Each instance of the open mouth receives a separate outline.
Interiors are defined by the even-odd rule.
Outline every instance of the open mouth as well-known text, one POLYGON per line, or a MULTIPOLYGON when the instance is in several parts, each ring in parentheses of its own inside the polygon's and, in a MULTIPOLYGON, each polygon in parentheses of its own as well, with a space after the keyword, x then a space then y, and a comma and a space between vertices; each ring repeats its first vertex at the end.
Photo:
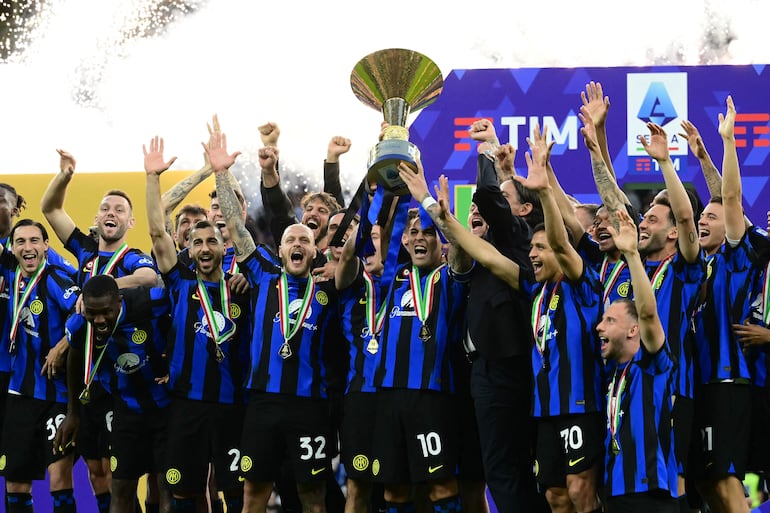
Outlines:
POLYGON ((647 240, 650 238, 650 234, 646 232, 640 232, 639 237, 639 242, 647 240))
POLYGON ((710 231, 706 229, 701 229, 699 233, 699 238, 705 238, 709 236, 710 235, 710 231))
POLYGON ((319 224, 315 219, 308 219, 306 222, 306 226, 310 228, 312 230, 316 230, 317 228, 318 230, 319 224))
POLYGON ((221 229, 226 227, 226 222, 222 220, 218 220, 217 222, 216 220, 216 225, 221 231, 221 229))
POLYGON ((474 228, 479 228, 483 227, 483 221, 479 218, 475 217, 471 219, 471 227, 474 228))
POLYGON ((531 261, 532 267, 535 274, 536 272, 536 274, 543 269, 543 266, 542 262, 538 261, 531 261))
POLYGON ((104 226, 110 228, 115 228, 117 225, 118 224, 111 220, 107 220, 104 222, 104 226))
POLYGON ((293 251, 290 255, 290 259, 292 263, 297 264, 302 262, 304 257, 303 253, 300 251, 293 251))
POLYGON ((598 236, 598 240, 601 241, 599 242, 608 240, 612 238, 610 234, 606 231, 602 231, 597 234, 598 236))
POLYGON ((424 246, 420 245, 416 245, 414 248, 414 252, 416 256, 422 256, 427 255, 427 248, 424 246))

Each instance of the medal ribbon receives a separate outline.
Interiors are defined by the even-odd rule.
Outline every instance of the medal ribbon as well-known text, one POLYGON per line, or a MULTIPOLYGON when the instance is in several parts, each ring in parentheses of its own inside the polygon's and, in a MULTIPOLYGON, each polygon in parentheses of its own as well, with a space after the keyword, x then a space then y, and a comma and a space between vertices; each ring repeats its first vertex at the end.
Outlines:
POLYGON ((233 275, 239 272, 239 269, 235 255, 233 255, 229 268, 227 272, 231 275, 233 275))
POLYGON ((665 276, 665 274, 673 259, 674 255, 670 255, 660 262, 658 266, 651 279, 652 288, 655 293, 659 290, 662 285, 662 282, 665 276))
POLYGON ((387 300, 384 299, 378 311, 376 307, 376 293, 374 281, 370 274, 364 270, 363 275, 365 283, 365 299, 366 303, 365 314, 365 319, 371 338, 375 338, 379 334, 383 327, 387 305, 387 300))
POLYGON ((288 280, 285 272, 282 272, 278 281, 279 301, 279 314, 281 331, 285 341, 287 344, 301 327, 309 313, 315 286, 312 276, 309 276, 307 286, 299 309, 294 327, 292 329, 289 308, 289 291, 288 280))
POLYGON ((92 369, 90 366, 92 354, 91 349, 93 346, 93 335, 91 322, 86 321, 86 328, 85 339, 89 350, 86 356, 88 365, 85 370, 85 376, 84 383, 87 390, 95 378, 101 361, 105 353, 109 339, 112 337, 123 316, 123 306, 121 301, 121 307, 111 332, 105 341, 100 353, 92 369))
MULTIPOLYGON (((89 278, 101 274, 110 274, 117 264, 117 263, 129 250, 127 243, 123 243, 112 255, 109 259, 102 272, 98 272, 99 253, 91 262, 91 269, 89 273, 89 278)), ((95 375, 101 356, 97 362, 95 367, 92 372, 91 368, 93 361, 93 336, 89 323, 87 323, 86 332, 85 349, 84 382, 88 386, 90 383, 89 376, 95 375)))
POLYGON ((442 264, 428 274, 426 281, 424 295, 420 286, 419 269, 414 265, 412 265, 412 270, 410 274, 410 285, 413 297, 415 312, 418 319, 424 324, 431 312, 433 304, 433 293, 435 286, 433 279, 437 272, 438 274, 446 264, 442 264))
POLYGON ((36 287, 38 283, 41 279, 48 260, 44 259, 29 280, 20 298, 19 295, 20 290, 24 285, 22 279, 22 273, 20 268, 17 264, 13 285, 13 315, 11 323, 10 341, 13 342, 18 332, 21 311, 28 300, 32 292, 36 287))
MULTIPOLYGON (((626 267, 626 263, 620 258, 615 264, 612 270, 606 280, 604 278, 604 272, 602 272, 603 294, 603 301, 606 305, 611 291, 615 285, 621 273, 626 267)), ((607 258, 605 255, 605 259, 607 258)))
POLYGON ((616 389, 617 368, 614 374, 608 390, 607 409, 607 416, 610 423, 610 431, 611 439, 616 440, 616 436, 620 423, 620 403, 621 396, 626 384, 626 374, 631 363, 630 360, 624 368, 618 381, 616 389))
MULTIPOLYGON (((208 291, 200 277, 196 275, 197 283, 197 292, 199 297, 199 301, 206 317, 210 334, 215 343, 219 345, 229 339, 235 333, 236 329, 235 324, 231 323, 230 327, 226 331, 220 332, 216 323, 215 312, 208 291)), ((230 313, 231 300, 229 288, 226 284, 224 277, 220 277, 219 284, 221 313, 228 320, 230 313)))
POLYGON ((553 312, 550 306, 563 278, 563 275, 555 284, 551 292, 549 301, 547 314, 542 337, 537 337, 540 330, 540 322, 543 312, 543 306, 545 297, 546 285, 543 286, 533 302, 531 317, 531 322, 534 333, 534 337, 538 351, 543 359, 546 346, 547 333, 550 327, 550 319, 553 312))
POLYGON ((769 261, 765 269, 765 275, 763 285, 763 310, 762 314, 763 322, 765 327, 770 327, 770 263, 769 261))

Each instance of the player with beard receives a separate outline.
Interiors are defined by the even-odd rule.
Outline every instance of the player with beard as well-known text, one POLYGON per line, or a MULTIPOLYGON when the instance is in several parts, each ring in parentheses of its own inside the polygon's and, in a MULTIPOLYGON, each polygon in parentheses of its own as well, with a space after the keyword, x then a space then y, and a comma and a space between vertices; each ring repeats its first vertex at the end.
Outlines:
POLYGON ((0 277, 11 285, 11 296, 7 304, 6 316, 11 319, 8 351, 12 354, 6 412, 3 426, 0 458, 2 474, 5 478, 5 502, 8 513, 32 513, 32 480, 44 480, 47 469, 56 513, 71 513, 75 511, 72 477, 73 453, 69 448, 62 452, 52 450, 56 427, 64 417, 67 401, 65 375, 57 375, 49 379, 42 370, 47 352, 63 339, 66 318, 74 309, 80 290, 61 269, 47 263, 48 235, 42 224, 28 219, 17 221, 10 234, 11 251, 0 245, 0 277))
POLYGON ((705 263, 698 241, 693 209, 690 199, 675 170, 669 155, 666 132, 659 126, 648 122, 650 133, 649 139, 640 135, 640 142, 650 156, 658 162, 664 178, 667 194, 665 198, 661 197, 646 211, 639 227, 639 250, 645 261, 645 266, 656 296, 660 318, 666 332, 667 343, 677 366, 673 374, 675 400, 673 412, 676 454, 680 472, 679 495, 682 508, 686 507, 686 498, 683 479, 686 474, 692 427, 694 378, 693 373, 693 343, 690 328, 690 320, 694 311, 700 290, 705 278, 705 263))
POLYGON ((325 358, 327 354, 327 331, 330 323, 337 323, 337 298, 333 282, 315 283, 310 273, 312 261, 317 251, 312 230, 304 224, 293 224, 284 231, 279 248, 282 268, 276 266, 261 255, 243 223, 237 199, 230 185, 228 169, 240 153, 228 155, 225 134, 215 135, 205 147, 215 172, 218 198, 230 232, 239 266, 256 292, 253 304, 253 337, 251 343, 251 368, 246 386, 250 393, 244 422, 240 467, 244 482, 244 512, 264 511, 283 460, 287 455, 291 461, 303 510, 325 512, 325 482, 331 470, 328 445, 331 441, 325 358))
MULTIPOLYGON (((695 391, 695 426, 702 435, 702 445, 694 453, 693 473, 702 494, 712 510, 718 512, 748 511, 741 483, 745 473, 749 448, 751 419, 751 374, 740 341, 733 328, 733 324, 742 324, 751 314, 751 304, 759 290, 760 277, 768 261, 770 243, 764 230, 748 226, 743 215, 741 181, 734 132, 736 113, 732 98, 728 95, 726 114, 719 113, 719 130, 724 146, 722 173, 722 204, 711 202, 703 213, 718 218, 723 216, 725 243, 708 260, 708 278, 704 296, 695 316, 695 345, 698 382, 695 391)), ((702 239, 708 241, 719 234, 718 226, 714 223, 702 228, 702 239)))
MULTIPOLYGON (((154 476, 163 469, 167 440, 167 417, 170 400, 167 382, 168 368, 162 355, 166 349, 168 328, 171 322, 169 301, 165 289, 142 287, 119 290, 115 279, 108 275, 97 275, 87 281, 83 289, 83 312, 70 317, 67 322, 67 334, 71 348, 67 361, 68 381, 68 399, 67 416, 61 424, 54 440, 54 448, 65 448, 74 442, 80 419, 79 396, 82 401, 84 388, 80 378, 84 371, 84 355, 92 346, 96 348, 89 375, 102 383, 114 401, 113 429, 110 437, 111 483, 112 493, 110 511, 114 513, 130 513, 134 512, 139 478, 147 473, 154 476)), ((160 494, 164 511, 169 511, 170 503, 167 489, 161 488, 164 492, 160 494)))
POLYGON ((170 368, 169 379, 172 395, 169 423, 170 437, 164 478, 174 495, 174 510, 181 513, 196 511, 196 506, 204 508, 209 464, 213 462, 218 488, 224 491, 228 509, 239 510, 242 503, 242 491, 232 464, 238 460, 244 400, 242 382, 247 378, 249 333, 248 295, 231 293, 229 282, 231 274, 223 269, 224 245, 222 234, 210 221, 201 221, 192 228, 189 237, 189 254, 194 266, 193 272, 179 260, 171 236, 165 231, 160 203, 160 175, 176 160, 163 161, 163 139, 156 137, 144 151, 147 177, 147 213, 154 254, 172 300, 172 315, 177 321, 169 334, 170 346, 167 350, 170 368), (198 451, 189 451, 192 446, 203 447, 198 451))
POLYGON ((442 200, 440 204, 440 215, 443 221, 442 229, 452 243, 462 246, 470 256, 516 290, 525 292, 533 299, 531 315, 535 343, 531 353, 534 381, 533 415, 537 423, 536 468, 537 479, 546 489, 546 498, 553 511, 600 512, 597 494, 604 452, 603 443, 605 430, 602 391, 604 381, 598 343, 593 329, 601 315, 601 287, 596 272, 586 265, 571 244, 548 180, 546 168, 547 146, 542 138, 528 141, 533 155, 526 154, 529 173, 526 179, 517 177, 527 188, 537 191, 542 203, 546 225, 535 229, 531 242, 530 257, 532 272, 524 269, 498 251, 489 243, 472 235, 448 212, 448 180, 440 177, 442 200))
MULTIPOLYGON (((78 285, 82 286, 90 277, 99 274, 109 274, 115 278, 121 288, 140 286, 157 286, 158 276, 153 259, 138 249, 129 247, 127 243, 127 231, 135 226, 131 201, 124 192, 117 190, 108 191, 101 200, 95 219, 98 241, 79 229, 64 208, 64 201, 68 185, 73 178, 76 162, 72 155, 62 150, 57 150, 60 156, 60 172, 50 182, 41 201, 42 213, 66 249, 76 257, 78 265, 78 285)), ((91 400, 84 408, 77 449, 89 467, 89 475, 100 513, 106 512, 109 508, 110 495, 109 480, 109 462, 106 458, 109 432, 112 415, 111 407, 112 401, 97 383, 91 391, 91 400)))
POLYGON ((680 511, 677 499, 678 477, 671 425, 672 396, 671 379, 674 363, 665 342, 665 333, 659 318, 654 294, 637 249, 637 228, 626 212, 620 211, 617 215, 620 233, 609 227, 615 246, 622 252, 631 272, 635 300, 623 299, 614 301, 605 311, 601 321, 596 328, 601 344, 602 357, 611 363, 613 370, 607 393, 607 435, 605 468, 606 506, 608 512, 645 513, 649 512, 676 513, 680 511))

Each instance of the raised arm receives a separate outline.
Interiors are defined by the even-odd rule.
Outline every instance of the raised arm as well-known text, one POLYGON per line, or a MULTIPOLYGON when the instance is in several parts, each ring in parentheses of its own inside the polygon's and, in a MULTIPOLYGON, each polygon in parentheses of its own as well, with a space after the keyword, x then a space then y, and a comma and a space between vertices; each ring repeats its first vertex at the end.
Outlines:
POLYGON ((726 114, 719 113, 719 132, 723 141, 724 150, 722 171, 723 177, 721 191, 723 202, 725 221, 725 233, 728 240, 737 241, 743 238, 746 231, 746 225, 744 221, 742 202, 742 187, 734 133, 734 127, 736 112, 732 98, 728 96, 726 101, 727 109, 726 114))
POLYGON ((609 97, 603 95, 603 89, 601 83, 590 81, 586 86, 586 91, 581 93, 581 99, 583 103, 581 110, 585 109, 586 114, 592 119, 595 127, 596 142, 598 146, 601 157, 604 162, 608 172, 614 181, 616 179, 609 151, 608 142, 606 132, 606 121, 610 105, 609 97))
MULTIPOLYGON (((547 176, 546 163, 548 149, 544 138, 539 137, 535 139, 526 138, 532 152, 525 155, 528 171, 528 178, 518 177, 513 178, 529 189, 537 191, 542 205, 547 239, 566 277, 573 282, 581 278, 584 267, 583 260, 570 243, 566 228, 547 176)), ((535 132, 539 132, 538 126, 535 132)))
POLYGON ((339 204, 344 207, 345 205, 340 178, 339 157, 349 151, 351 147, 351 140, 341 136, 333 136, 330 141, 327 148, 327 156, 324 162, 324 191, 332 195, 339 204))
POLYGON ((472 264, 472 260, 464 251, 462 246, 457 245, 445 231, 446 225, 446 220, 441 215, 441 209, 438 203, 431 195, 428 190, 428 186, 426 181, 422 164, 418 157, 416 171, 403 162, 399 163, 399 175, 408 187, 414 199, 421 204, 423 208, 430 216, 436 226, 449 241, 451 245, 447 258, 450 267, 455 271, 460 273, 467 272, 470 268, 472 264))
POLYGON ((163 273, 170 271, 177 263, 177 254, 173 240, 165 225, 165 217, 160 194, 160 175, 169 168, 176 159, 176 156, 166 162, 163 157, 164 145, 164 140, 156 136, 150 141, 149 150, 143 144, 144 166, 146 173, 146 206, 149 230, 154 256, 159 270, 163 273))
POLYGON ((227 142, 225 133, 212 135, 208 145, 204 144, 204 148, 208 155, 215 174, 217 197, 220 202, 220 207, 225 218, 228 229, 230 233, 237 261, 241 262, 256 250, 256 244, 245 226, 241 213, 241 205, 232 187, 229 169, 235 161, 240 152, 227 153, 227 142))
POLYGON ((164 216, 164 226, 169 233, 173 233, 173 228, 171 220, 171 215, 176 208, 193 189, 211 175, 213 171, 210 165, 207 161, 203 167, 194 173, 178 182, 162 195, 160 199, 164 216))
POLYGON ((629 267, 641 334, 641 340, 648 352, 655 355, 665 343, 665 333, 658 315, 657 305, 652 286, 642 263, 638 248, 638 233, 635 225, 628 214, 624 211, 620 211, 617 215, 620 231, 616 231, 611 225, 608 230, 612 236, 616 246, 624 257, 629 267))
POLYGON ((676 221, 678 236, 679 249, 685 260, 690 263, 695 262, 699 255, 700 249, 692 206, 686 191, 675 169, 669 155, 667 135, 663 128, 653 123, 646 123, 651 133, 649 142, 643 136, 639 136, 639 141, 650 156, 657 161, 663 175, 671 206, 672 212, 676 221))
POLYGON ((590 154, 593 176, 597 190, 613 221, 617 227, 614 214, 619 211, 626 211, 625 205, 631 204, 627 197, 617 184, 614 173, 608 166, 602 152, 601 144, 598 138, 598 131, 589 109, 584 105, 581 109, 579 116, 584 126, 580 129, 590 154))
POLYGON ((66 194, 66 190, 71 180, 75 170, 76 162, 73 156, 64 150, 56 149, 60 156, 60 171, 50 182, 41 200, 41 211, 61 242, 65 244, 76 228, 75 223, 63 208, 64 199, 66 194))
POLYGON ((573 206, 562 187, 555 173, 550 161, 550 153, 555 141, 547 142, 547 128, 544 128, 541 134, 538 126, 533 133, 533 138, 537 144, 545 144, 547 149, 546 162, 546 171, 549 184, 552 189, 554 198, 558 207, 561 216, 565 225, 573 233, 573 243, 576 247, 584 232, 585 231, 576 214, 573 206))
POLYGON ((678 134, 687 140, 691 152, 698 160, 711 197, 721 195, 722 178, 705 146, 697 128, 690 121, 684 120, 680 124, 684 132, 678 134))
POLYGON ((358 230, 361 228, 358 224, 354 230, 348 238, 343 247, 341 255, 335 270, 335 285, 338 290, 342 290, 350 286, 356 278, 361 263, 359 259, 355 254, 355 248, 358 230))

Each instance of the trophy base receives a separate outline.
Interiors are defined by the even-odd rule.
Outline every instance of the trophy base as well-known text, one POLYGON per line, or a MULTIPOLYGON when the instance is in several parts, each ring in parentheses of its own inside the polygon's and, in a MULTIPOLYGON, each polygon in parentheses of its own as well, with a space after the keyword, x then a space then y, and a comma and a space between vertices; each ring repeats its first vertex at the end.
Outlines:
POLYGON ((381 141, 371 149, 368 164, 368 178, 370 182, 375 182, 398 197, 409 194, 408 186, 401 180, 398 170, 399 163, 403 161, 413 169, 417 170, 416 162, 420 154, 418 147, 407 140, 395 139, 381 141))

